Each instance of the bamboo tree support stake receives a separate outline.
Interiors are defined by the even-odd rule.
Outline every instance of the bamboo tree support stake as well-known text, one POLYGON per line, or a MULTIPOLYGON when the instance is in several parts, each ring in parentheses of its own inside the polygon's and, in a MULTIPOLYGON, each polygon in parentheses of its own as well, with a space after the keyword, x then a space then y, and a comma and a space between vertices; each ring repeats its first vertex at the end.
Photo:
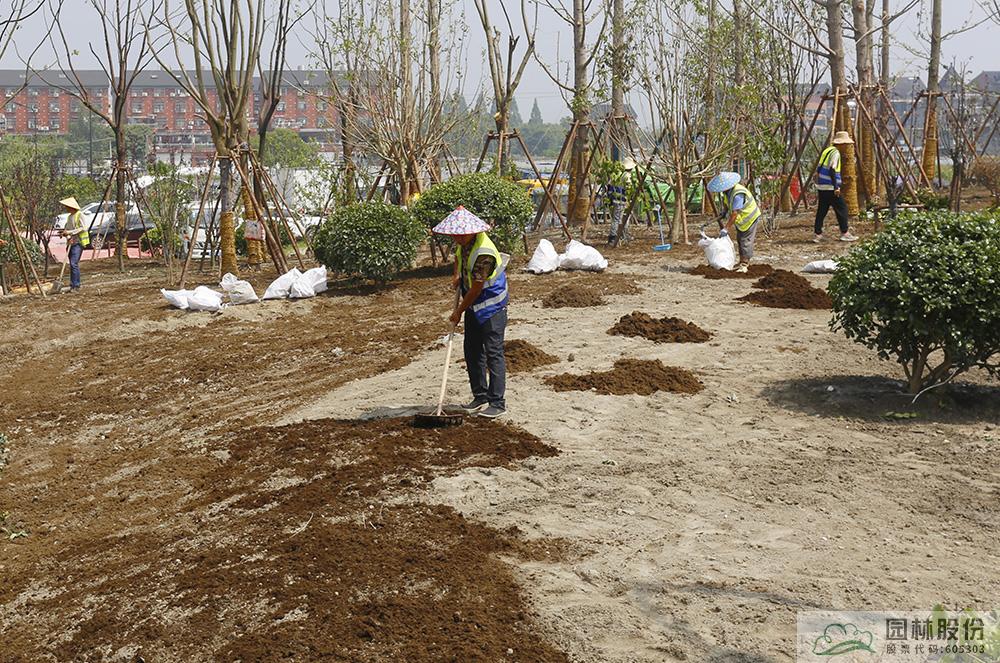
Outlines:
MULTIPOLYGON (((897 169, 897 172, 902 173, 906 171, 900 167, 896 160, 890 149, 886 144, 881 132, 874 132, 877 141, 881 147, 887 154, 892 162, 893 166, 897 169)), ((916 199, 916 191, 908 177, 904 179, 904 186, 906 186, 912 196, 916 199)), ((858 106, 872 124, 874 124, 867 108, 863 104, 858 106)))
POLYGON ((546 189, 546 198, 539 207, 532 229, 537 229, 540 225, 547 203, 551 203, 556 214, 559 219, 567 239, 572 240, 572 236, 567 225, 567 222, 559 212, 558 205, 554 199, 552 193, 557 185, 564 158, 568 148, 575 136, 577 129, 577 123, 573 122, 554 165, 552 176, 546 189))
MULTIPOLYGON (((11 241, 14 245, 16 254, 18 259, 18 263, 27 292, 30 294, 30 278, 29 278, 26 258, 23 252, 23 247, 19 241, 19 235, 13 227, 8 226, 11 236, 11 241)), ((4 218, 0 218, 0 239, 2 239, 2 228, 4 224, 4 218)), ((3 285, 5 295, 7 292, 7 285, 5 281, 3 285)), ((1 191, 0 196, 4 196, 1 191)), ((4 273, 4 278, 7 276, 4 273)))
POLYGON ((628 206, 623 214, 623 220, 630 217, 634 209, 639 194, 645 181, 646 174, 649 170, 659 151, 664 137, 666 133, 666 128, 664 128, 656 142, 652 151, 645 163, 645 166, 639 174, 635 187, 628 206))
MULTIPOLYGON (((647 157, 638 140, 632 135, 628 123, 626 126, 626 141, 628 144, 629 152, 634 155, 637 151, 641 159, 644 163, 647 157)), ((663 197, 655 180, 652 182, 652 188, 655 194, 660 208, 661 218, 667 211, 667 206, 666 201, 663 197)), ((670 227, 672 232, 673 219, 670 219, 670 227)), ((640 191, 640 187, 637 184, 635 193, 640 191)), ((623 220, 629 218, 623 213, 623 220)), ((697 156, 697 148, 695 145, 695 152, 697 156)))
MULTIPOLYGON (((812 119, 806 131, 806 138, 802 140, 797 151, 795 160, 791 169, 787 176, 783 185, 779 192, 778 199, 776 203, 776 209, 780 208, 780 200, 782 195, 790 186, 796 174, 798 174, 807 144, 817 123, 826 102, 826 97, 822 98, 812 119)), ((799 201, 804 197, 804 191, 800 191, 799 201)), ((796 201, 795 209, 797 209, 798 201, 796 201)))
POLYGON ((959 132, 966 146, 973 157, 978 153, 977 149, 962 126, 959 118, 947 95, 942 94, 942 98, 945 102, 945 105, 955 125, 955 127, 960 129, 959 132))
MULTIPOLYGON (((270 193, 276 207, 280 207, 276 192, 276 186, 273 190, 268 187, 269 177, 264 169, 260 166, 260 162, 256 160, 252 150, 246 147, 249 157, 249 164, 256 169, 252 173, 261 179, 265 186, 264 195, 270 193)), ((284 214, 280 214, 279 218, 289 237, 301 268, 305 269, 304 261, 299 249, 293 233, 284 214)), ((280 233, 277 224, 274 220, 266 199, 255 203, 258 207, 263 204, 270 224, 280 233)), ((280 236, 277 236, 275 242, 281 253, 283 263, 287 272, 287 263, 280 242, 280 236)), ((286 209, 287 214, 291 215, 291 209, 286 209)), ((304 232, 299 225, 299 229, 304 237, 304 232)))
MULTIPOLYGON (((542 181, 542 176, 540 171, 528 148, 518 130, 514 130, 513 135, 520 145, 522 150, 530 165, 540 185, 542 181)), ((567 228, 565 219, 560 211, 556 202, 553 198, 551 192, 547 187, 542 187, 549 202, 552 206, 554 212, 559 219, 564 230, 567 233, 568 239, 572 239, 567 228)))
POLYGON ((475 172, 479 173, 482 167, 490 145, 496 137, 496 131, 489 131, 485 137, 483 147, 477 162, 475 172))
MULTIPOLYGON (((250 151, 251 165, 255 168, 255 172, 259 174, 266 188, 271 195, 273 200, 284 208, 285 211, 295 224, 310 250, 314 248, 312 242, 301 223, 295 217, 283 194, 277 187, 267 170, 263 167, 252 150, 250 151)), ((292 236, 291 230, 286 219, 285 224, 287 232, 292 236)), ((301 264, 301 255, 299 258, 301 264)))
MULTIPOLYGON (((88 227, 88 233, 92 232, 94 224, 98 218, 102 218, 105 203, 108 202, 111 187, 114 182, 117 169, 117 163, 113 168, 107 184, 102 195, 101 201, 97 209, 97 213, 94 214, 88 227)), ((94 248, 95 254, 103 248, 108 230, 105 230, 96 244, 97 248, 94 248)), ((110 248, 108 250, 108 257, 111 257, 110 248)), ((92 247, 96 245, 92 243, 92 247)))
POLYGON ((253 191, 253 185, 247 174, 240 163, 238 158, 233 158, 232 162, 239 175, 258 220, 263 223, 266 217, 268 224, 265 233, 265 238, 273 263, 278 274, 284 274, 289 270, 278 238, 274 237, 277 226, 273 224, 269 209, 266 214, 261 212, 260 206, 253 191))
MULTIPOLYGON (((3 213, 11 233, 13 242, 21 260, 27 265, 42 297, 46 299, 47 295, 41 283, 36 270, 23 244, 23 238, 9 209, 4 192, 0 188, 0 205, 2 203, 3 213)), ((28 277, 28 272, 22 263, 21 267, 25 285, 27 291, 30 295, 30 281, 28 277)))
POLYGON ((901 121, 884 90, 880 90, 882 95, 899 131, 899 136, 892 136, 892 144, 898 145, 898 138, 901 136, 910 153, 910 158, 916 163, 921 180, 922 185, 930 187, 930 180, 923 168, 922 160, 918 156, 913 145, 909 138, 905 129, 905 120, 901 121))
MULTIPOLYGON (((194 248, 197 243, 197 238, 199 229, 208 192, 211 186, 213 175, 220 156, 216 153, 213 158, 206 176, 206 180, 200 200, 199 207, 184 263, 181 272, 178 285, 180 289, 184 289, 187 272, 189 268, 194 248)), ((208 242, 208 233, 206 230, 206 245, 208 242)))

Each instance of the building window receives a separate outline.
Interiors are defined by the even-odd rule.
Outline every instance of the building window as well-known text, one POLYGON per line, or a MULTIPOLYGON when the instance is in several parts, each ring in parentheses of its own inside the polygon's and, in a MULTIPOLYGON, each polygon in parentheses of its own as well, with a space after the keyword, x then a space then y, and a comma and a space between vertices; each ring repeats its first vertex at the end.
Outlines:
POLYGON ((39 107, 38 103, 28 103, 27 106, 28 111, 32 113, 37 113, 39 109, 39 107))
POLYGON ((322 112, 327 110, 327 102, 322 100, 318 100, 316 106, 318 111, 322 112))
POLYGON ((164 110, 164 103, 161 101, 156 101, 153 105, 153 113, 162 113, 164 110))
POLYGON ((38 90, 34 88, 29 88, 28 94, 32 97, 37 97, 38 95, 38 90))
POLYGON ((156 87, 153 91, 153 95, 154 97, 158 97, 162 96, 162 90, 156 87))
POLYGON ((58 98, 60 95, 60 90, 56 88, 50 90, 50 96, 54 98, 58 98))
POLYGON ((297 109, 300 111, 305 111, 307 107, 307 103, 304 101, 298 101, 297 104, 297 109))
POLYGON ((58 130, 61 126, 59 118, 52 118, 50 122, 52 128, 58 130))
POLYGON ((285 102, 283 101, 279 101, 276 107, 276 112, 284 112, 285 108, 285 102))
POLYGON ((36 120, 33 118, 29 118, 27 124, 29 129, 35 129, 36 127, 36 120))
POLYGON ((184 114, 186 111, 187 105, 185 101, 176 101, 174 105, 174 110, 175 114, 184 114))
POLYGON ((6 121, 7 127, 13 129, 16 125, 16 114, 11 114, 6 115, 6 121))
POLYGON ((133 102, 131 108, 131 112, 134 114, 141 114, 143 111, 143 106, 141 102, 133 102))
POLYGON ((58 102, 50 102, 48 106, 49 112, 52 113, 59 113, 60 111, 60 107, 58 102))

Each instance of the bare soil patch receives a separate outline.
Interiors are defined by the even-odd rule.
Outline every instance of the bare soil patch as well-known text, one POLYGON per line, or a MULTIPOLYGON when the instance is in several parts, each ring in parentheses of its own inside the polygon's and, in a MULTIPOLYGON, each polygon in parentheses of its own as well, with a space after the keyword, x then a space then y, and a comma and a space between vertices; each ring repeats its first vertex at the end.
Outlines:
POLYGON ((650 395, 658 391, 664 391, 687 394, 693 394, 703 390, 703 385, 694 374, 685 369, 664 365, 660 360, 645 360, 624 358, 616 361, 612 370, 579 375, 567 373, 550 377, 545 381, 557 391, 584 391, 593 390, 600 394, 613 395, 635 394, 650 395))
POLYGON ((659 343, 701 343, 711 339, 711 334, 694 324, 675 317, 665 317, 657 319, 644 312, 635 311, 623 317, 609 330, 607 334, 646 338, 659 343))
POLYGON ((729 270, 717 269, 706 264, 702 264, 695 267, 687 273, 691 275, 702 276, 707 279, 713 280, 730 279, 751 279, 764 277, 773 272, 774 268, 766 264, 751 264, 745 273, 729 270))
POLYGON ((808 280, 798 274, 785 270, 776 270, 755 283, 753 287, 761 289, 738 299, 760 306, 775 308, 794 309, 814 309, 819 310, 830 309, 832 305, 830 298, 826 291, 812 286, 808 280))
MULTIPOLYGON (((37 660, 53 653, 58 660, 86 660, 123 650, 147 660, 359 660, 374 661, 503 660, 509 648, 522 660, 563 661, 567 658, 533 633, 529 612, 511 571, 497 556, 524 552, 513 532, 501 533, 467 519, 449 507, 414 502, 419 488, 435 477, 472 466, 506 466, 530 456, 552 456, 558 452, 525 431, 500 423, 474 419, 462 426, 433 430, 414 428, 408 418, 367 421, 317 420, 276 428, 258 428, 226 436, 211 445, 218 460, 209 472, 190 473, 191 464, 176 469, 191 485, 161 526, 102 536, 84 530, 50 535, 62 540, 45 560, 13 559, 18 570, 0 590, 0 606, 34 594, 19 610, 24 621, 4 643, 10 660, 37 660), (53 592, 37 592, 62 578, 68 581, 53 592), (186 532, 162 525, 184 521, 186 532)), ((138 492, 98 498, 130 501, 133 510, 148 510, 150 499, 138 492)), ((532 554, 545 556, 546 550, 535 545, 532 554)))
POLYGON ((559 358, 543 351, 538 347, 527 341, 519 339, 515 339, 504 342, 504 348, 507 370, 512 373, 528 372, 537 368, 560 362, 559 358))
POLYGON ((547 308, 561 308, 570 307, 579 308, 605 305, 605 301, 600 293, 586 286, 571 284, 564 287, 556 289, 543 298, 542 305, 547 308))
POLYGON ((583 287, 600 296, 627 295, 640 294, 642 290, 640 283, 645 279, 641 276, 609 272, 576 272, 558 272, 546 275, 538 275, 515 273, 511 274, 511 299, 517 301, 531 300, 533 299, 542 300, 551 294, 570 286, 583 287))

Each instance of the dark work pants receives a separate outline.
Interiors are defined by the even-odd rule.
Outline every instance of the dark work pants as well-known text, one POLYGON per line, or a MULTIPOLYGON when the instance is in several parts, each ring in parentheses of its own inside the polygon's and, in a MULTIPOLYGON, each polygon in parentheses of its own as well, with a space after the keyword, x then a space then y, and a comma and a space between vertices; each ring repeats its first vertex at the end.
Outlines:
POLYGON ((836 195, 834 191, 822 190, 818 190, 818 202, 814 230, 817 235, 822 234, 824 221, 830 207, 834 209, 841 233, 847 233, 849 228, 849 213, 846 203, 842 197, 836 195))
POLYGON ((70 281, 71 289, 76 289, 81 286, 80 271, 79 264, 83 249, 82 244, 75 243, 69 246, 68 258, 70 273, 70 281))
POLYGON ((506 370, 504 352, 504 337, 507 320, 507 309, 503 308, 482 324, 478 323, 472 311, 467 309, 465 316, 464 352, 471 389, 474 398, 487 401, 492 405, 505 409, 505 380, 506 370))

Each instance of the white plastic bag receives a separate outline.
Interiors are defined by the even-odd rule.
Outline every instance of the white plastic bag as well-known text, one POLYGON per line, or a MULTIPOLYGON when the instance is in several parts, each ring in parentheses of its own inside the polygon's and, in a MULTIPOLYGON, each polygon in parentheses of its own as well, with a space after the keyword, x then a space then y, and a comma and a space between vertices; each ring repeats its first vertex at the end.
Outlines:
POLYGON ((732 242, 728 236, 719 237, 714 239, 702 234, 702 239, 699 240, 699 246, 703 247, 706 259, 709 265, 717 269, 723 269, 728 270, 733 268, 737 261, 735 250, 732 242))
POLYGON ((223 306, 223 294, 204 286, 198 286, 187 299, 188 308, 193 311, 204 311, 217 312, 221 310, 223 306))
POLYGON ((581 243, 572 239, 567 246, 565 252, 559 256, 559 268, 569 270, 603 271, 608 265, 607 261, 596 248, 581 243))
POLYGON ((809 273, 834 273, 837 269, 838 263, 834 260, 821 260, 808 263, 803 269, 804 272, 809 273))
POLYGON ((531 259, 525 268, 525 271, 537 274, 549 273, 555 271, 559 268, 560 258, 556 250, 550 241, 543 238, 539 243, 533 254, 531 259))
POLYGON ((294 298, 303 298, 312 297, 319 293, 324 292, 327 288, 327 271, 325 266, 310 269, 304 272, 292 283, 289 293, 289 297, 294 298))
POLYGON ((189 290, 171 290, 161 289, 160 292, 170 305, 176 308, 184 310, 188 309, 188 297, 194 292, 189 290))
POLYGON ((239 279, 231 273, 226 273, 223 277, 220 283, 220 287, 227 293, 230 303, 237 305, 246 304, 250 304, 259 302, 259 298, 256 294, 251 284, 247 281, 239 279))
POLYGON ((290 271, 279 277, 269 285, 261 299, 267 300, 272 299, 279 299, 288 297, 291 286, 302 274, 297 268, 292 268, 290 271))

